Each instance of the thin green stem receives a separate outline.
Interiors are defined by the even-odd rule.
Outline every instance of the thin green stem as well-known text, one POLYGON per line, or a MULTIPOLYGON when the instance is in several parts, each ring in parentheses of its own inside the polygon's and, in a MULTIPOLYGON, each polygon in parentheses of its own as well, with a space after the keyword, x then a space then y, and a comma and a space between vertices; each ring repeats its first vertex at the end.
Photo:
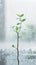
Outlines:
POLYGON ((17 31, 17 59, 18 65, 19 65, 19 33, 17 31))

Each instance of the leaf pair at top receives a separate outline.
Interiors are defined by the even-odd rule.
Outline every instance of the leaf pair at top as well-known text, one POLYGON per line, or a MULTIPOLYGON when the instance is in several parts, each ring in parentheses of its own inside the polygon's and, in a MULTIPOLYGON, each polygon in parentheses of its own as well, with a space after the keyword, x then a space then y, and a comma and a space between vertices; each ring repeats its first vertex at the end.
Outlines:
POLYGON ((17 14, 17 16, 22 17, 25 15, 23 14, 17 14))
POLYGON ((18 14, 16 15, 20 18, 17 18, 20 22, 24 22, 26 19, 23 18, 24 14, 18 14))

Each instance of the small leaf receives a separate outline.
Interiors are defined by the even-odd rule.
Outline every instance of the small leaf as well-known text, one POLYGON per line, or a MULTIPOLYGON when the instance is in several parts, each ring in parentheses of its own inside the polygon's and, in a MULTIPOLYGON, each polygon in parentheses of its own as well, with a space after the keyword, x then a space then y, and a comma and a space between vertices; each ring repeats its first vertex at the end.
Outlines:
POLYGON ((17 32, 19 28, 17 27, 19 26, 16 26, 16 30, 17 32))
POLYGON ((13 45, 11 46, 15 48, 15 46, 13 45))
POLYGON ((17 16, 22 17, 25 15, 23 14, 17 14, 17 16))
POLYGON ((21 19, 23 20, 19 20, 22 22, 23 22, 27 19, 21 19))
POLYGON ((22 23, 17 23, 17 25, 20 25, 22 23))

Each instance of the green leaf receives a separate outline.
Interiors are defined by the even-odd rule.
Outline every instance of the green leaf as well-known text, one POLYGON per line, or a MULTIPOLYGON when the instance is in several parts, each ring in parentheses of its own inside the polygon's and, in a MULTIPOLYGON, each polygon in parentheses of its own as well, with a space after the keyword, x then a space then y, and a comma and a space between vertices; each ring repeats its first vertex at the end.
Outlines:
POLYGON ((21 19, 23 20, 19 20, 22 22, 26 21, 26 19, 21 19))
POLYGON ((25 15, 23 14, 17 14, 18 17, 23 17, 25 15))
POLYGON ((11 46, 15 48, 15 46, 13 45, 11 46))
POLYGON ((16 30, 17 32, 19 28, 17 27, 19 26, 16 26, 16 30))
POLYGON ((17 25, 20 25, 22 23, 17 23, 17 25))

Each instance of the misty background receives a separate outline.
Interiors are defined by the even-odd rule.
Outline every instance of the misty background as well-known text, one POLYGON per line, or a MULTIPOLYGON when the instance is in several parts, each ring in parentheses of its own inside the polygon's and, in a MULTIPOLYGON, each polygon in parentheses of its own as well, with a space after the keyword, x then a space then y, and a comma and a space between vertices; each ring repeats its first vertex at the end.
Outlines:
MULTIPOLYGON (((0 19, 1 19, 1 22, 3 22, 3 24, 1 23, 2 24, 2 29, 3 31, 1 31, 2 32, 2 34, 0 34, 0 35, 2 35, 2 38, 3 38, 4 42, 2 42, 2 43, 4 43, 4 45, 3 44, 1 44, 1 42, 0 42, 1 47, 3 47, 4 48, 6 46, 6 47, 10 47, 10 45, 15 44, 16 47, 16 39, 17 37, 16 37, 16 33, 12 30, 12 26, 15 25, 18 21, 16 20, 17 16, 16 15, 17 13, 24 13, 24 18, 26 18, 26 22, 25 21, 22 27, 23 30, 21 31, 22 33, 20 33, 22 35, 22 38, 20 38, 20 43, 21 43, 21 45, 19 44, 20 45, 20 49, 23 46, 23 48, 28 48, 30 47, 33 48, 33 49, 36 48, 36 0, 33 0, 31 1, 31 0, 15 0, 15 3, 14 0, 11 1, 11 0, 3 0, 3 1, 1 0, 3 4, 3 6, 0 6, 1 9, 0 10, 1 10, 1 14, 2 14, 2 16, 0 16, 1 17, 0 19), (1 9, 3 9, 2 11, 1 9), (2 20, 1 18, 3 18, 2 20), (4 16, 2 17, 2 16, 4 16), (2 7, 2 8, 1 7, 2 7), (2 12, 3 11, 3 12, 2 12), (2 13, 3 13, 3 14, 2 13), (26 42, 25 42, 26 41, 26 42), (24 47, 25 46, 25 47, 24 47)), ((1 39, 1 36, 0 36, 0 39, 1 39)), ((1 5, 1 2, 0 2, 1 5)), ((1 41, 1 40, 0 40, 1 41)))

